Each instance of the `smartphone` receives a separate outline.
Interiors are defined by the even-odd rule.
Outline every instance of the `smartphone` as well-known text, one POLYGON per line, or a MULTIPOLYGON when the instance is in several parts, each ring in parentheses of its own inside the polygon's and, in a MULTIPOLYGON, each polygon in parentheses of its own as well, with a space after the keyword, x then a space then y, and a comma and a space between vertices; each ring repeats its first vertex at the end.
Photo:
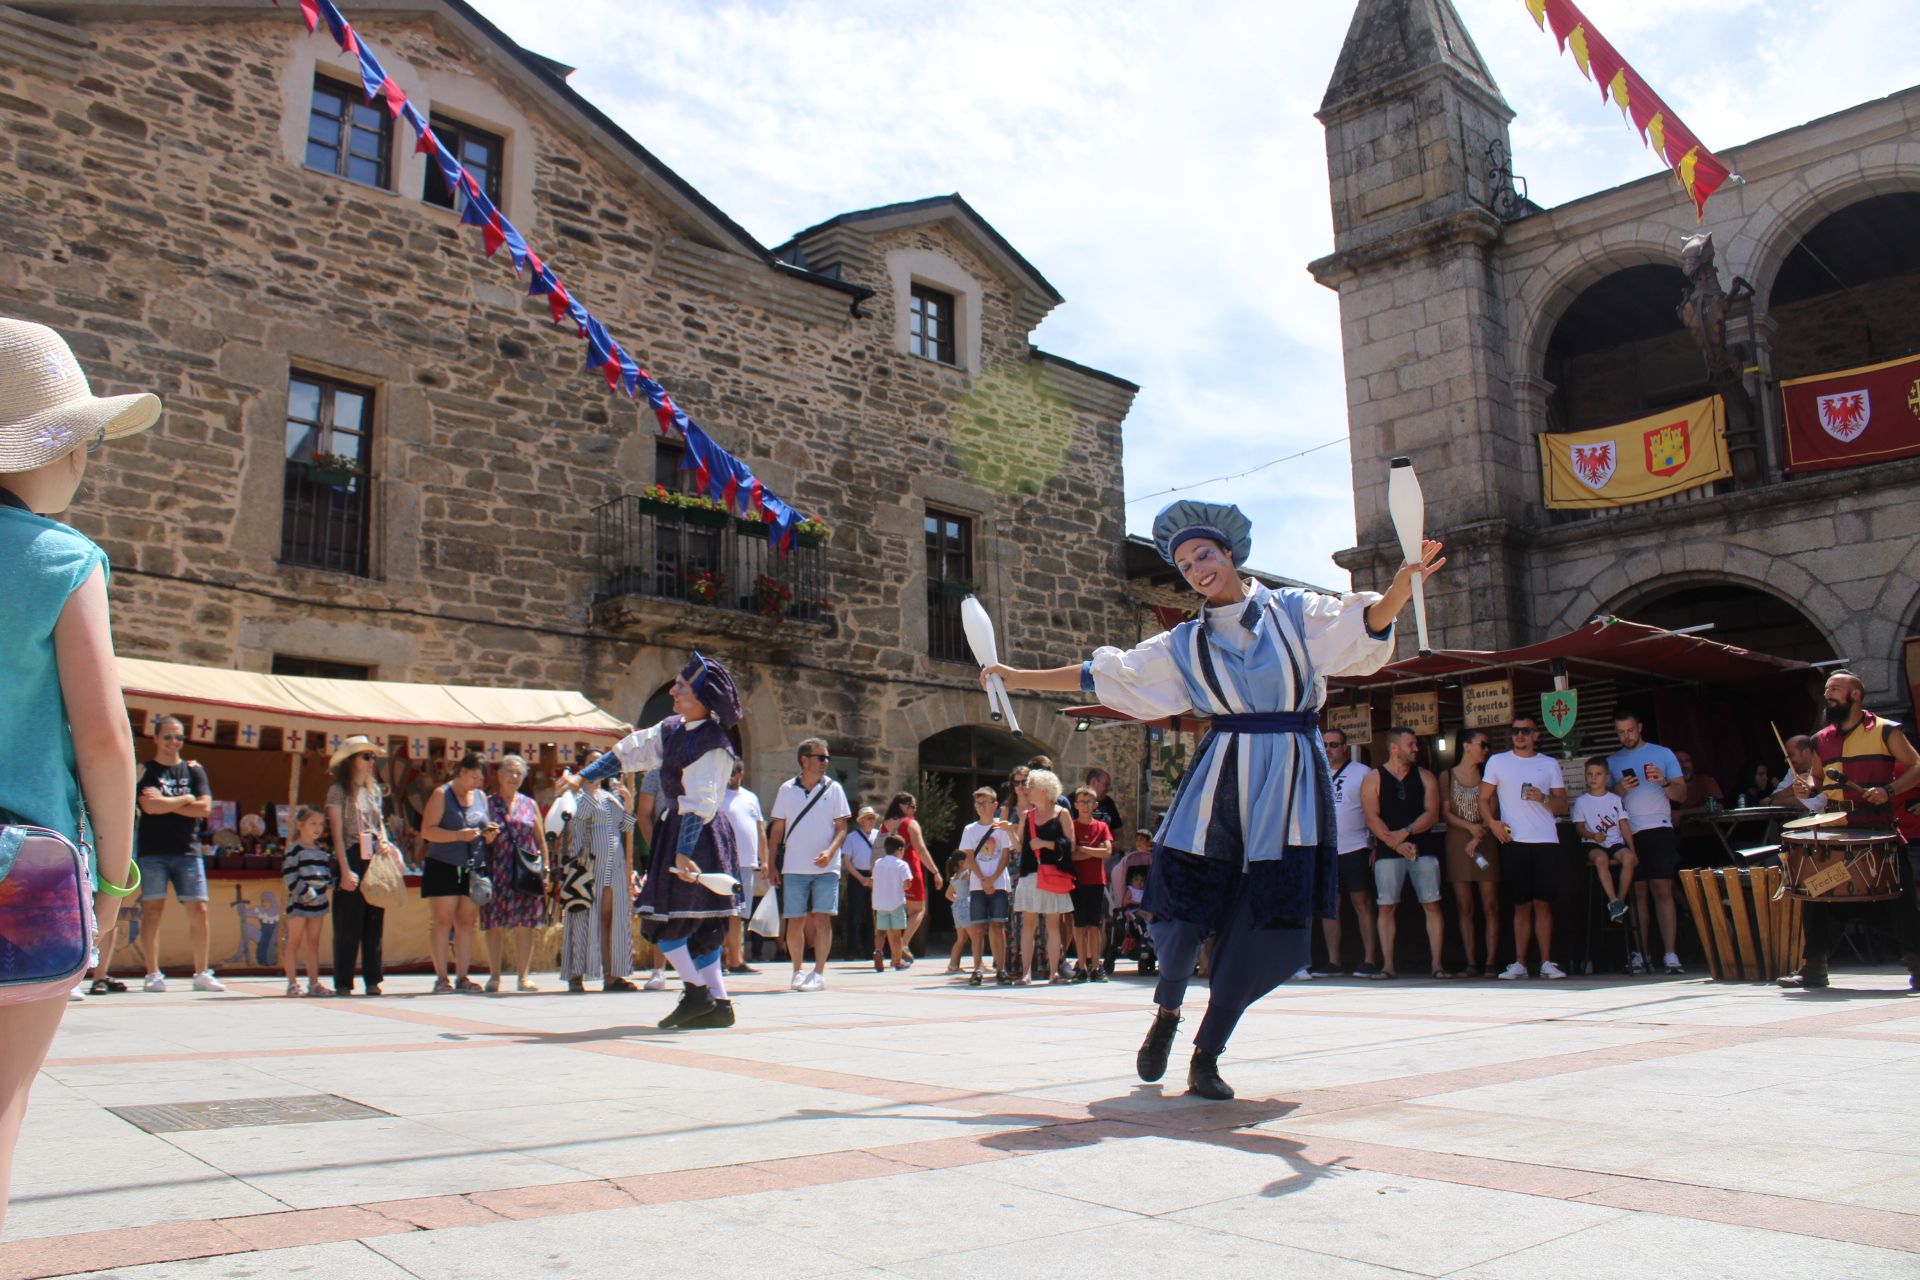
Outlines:
POLYGON ((1626 780, 1637 780, 1635 768, 1629 767, 1622 770, 1622 778, 1626 780))

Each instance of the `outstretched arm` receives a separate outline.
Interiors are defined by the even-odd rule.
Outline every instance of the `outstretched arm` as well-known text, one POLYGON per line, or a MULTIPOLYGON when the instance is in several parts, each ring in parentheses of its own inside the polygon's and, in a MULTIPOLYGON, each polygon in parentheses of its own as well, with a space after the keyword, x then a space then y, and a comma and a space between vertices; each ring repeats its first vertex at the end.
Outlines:
POLYGON ((988 676, 998 675, 1007 688, 1057 692, 1077 692, 1081 690, 1081 666, 1077 664, 1055 668, 1027 670, 1010 667, 1003 664, 994 664, 983 671, 982 679, 983 687, 988 676))
POLYGON ((1443 545, 1438 541, 1429 539, 1423 542, 1421 564, 1417 566, 1410 563, 1402 565, 1386 592, 1366 610, 1366 622, 1369 630, 1377 634, 1386 630, 1393 622, 1411 599, 1415 572, 1419 572, 1429 577, 1446 565, 1446 559, 1439 555, 1443 545))

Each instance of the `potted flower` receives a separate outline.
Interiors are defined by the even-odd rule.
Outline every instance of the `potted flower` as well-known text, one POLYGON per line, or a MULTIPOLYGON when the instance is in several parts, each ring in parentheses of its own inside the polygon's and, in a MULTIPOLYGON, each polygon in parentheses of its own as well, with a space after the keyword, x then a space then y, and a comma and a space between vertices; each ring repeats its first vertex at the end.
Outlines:
POLYGON ((686 524, 718 528, 726 525, 731 517, 725 507, 701 495, 667 488, 663 485, 655 484, 643 488, 638 496, 642 509, 657 515, 680 521, 686 524))
POLYGON ((794 600, 794 594, 791 588, 769 575, 759 574, 753 581, 750 601, 753 609, 763 617, 776 620, 782 618, 788 611, 794 600))
POLYGON ((725 585, 725 574, 717 570, 701 568, 690 568, 683 573, 682 580, 685 585, 687 597, 692 602, 705 605, 716 604, 725 585))
POLYGON ((338 489, 346 487, 356 478, 364 474, 357 458, 345 455, 315 450, 308 464, 308 478, 314 483, 338 489))
POLYGON ((817 547, 830 538, 832 534, 831 528, 820 521, 809 518, 800 522, 795 528, 796 542, 800 547, 817 547))

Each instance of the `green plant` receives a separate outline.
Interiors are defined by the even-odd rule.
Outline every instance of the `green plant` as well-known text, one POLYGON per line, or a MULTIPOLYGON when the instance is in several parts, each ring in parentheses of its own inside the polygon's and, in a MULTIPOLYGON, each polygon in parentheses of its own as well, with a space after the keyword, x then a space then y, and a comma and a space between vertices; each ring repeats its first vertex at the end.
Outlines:
POLYGON ((688 599, 699 604, 712 604, 717 601, 726 581, 725 574, 717 570, 694 568, 683 572, 682 579, 686 586, 688 599))
POLYGON ((793 603, 794 595, 791 588, 765 573, 755 577, 752 585, 751 598, 755 611, 765 618, 776 619, 784 615, 793 603))
POLYGON ((934 853, 937 861, 941 852, 951 848, 960 830, 959 807, 950 784, 945 780, 934 775, 919 773, 914 776, 910 789, 917 799, 916 817, 920 824, 930 853, 934 853))

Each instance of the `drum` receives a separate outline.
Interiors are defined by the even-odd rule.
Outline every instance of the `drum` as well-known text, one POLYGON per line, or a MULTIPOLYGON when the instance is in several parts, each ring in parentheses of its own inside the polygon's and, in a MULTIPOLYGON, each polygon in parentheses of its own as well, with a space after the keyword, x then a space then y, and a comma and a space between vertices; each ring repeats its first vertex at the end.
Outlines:
POLYGON ((1783 831, 1780 858, 1784 873, 1783 892, 1802 898, 1827 903, 1881 901, 1900 897, 1899 862, 1905 844, 1896 833, 1827 828, 1783 831))

